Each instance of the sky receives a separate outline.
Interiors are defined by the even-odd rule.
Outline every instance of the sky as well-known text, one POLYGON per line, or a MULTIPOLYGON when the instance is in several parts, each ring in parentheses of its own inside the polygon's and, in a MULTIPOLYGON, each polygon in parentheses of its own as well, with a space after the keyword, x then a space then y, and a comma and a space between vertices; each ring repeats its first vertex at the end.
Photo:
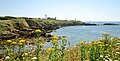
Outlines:
POLYGON ((57 19, 74 20, 76 18, 77 20, 86 21, 120 21, 120 0, 0 0, 0 16, 19 16, 24 17, 22 16, 29 17, 35 17, 39 18, 37 17, 43 18, 45 17, 45 13, 48 17, 57 17, 57 19))

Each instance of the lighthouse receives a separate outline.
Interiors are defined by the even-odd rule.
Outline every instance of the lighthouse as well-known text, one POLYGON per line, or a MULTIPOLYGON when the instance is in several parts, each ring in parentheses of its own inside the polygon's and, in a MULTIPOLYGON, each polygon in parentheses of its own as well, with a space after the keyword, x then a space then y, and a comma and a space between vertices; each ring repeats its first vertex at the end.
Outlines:
POLYGON ((45 13, 45 19, 47 19, 47 15, 45 13))

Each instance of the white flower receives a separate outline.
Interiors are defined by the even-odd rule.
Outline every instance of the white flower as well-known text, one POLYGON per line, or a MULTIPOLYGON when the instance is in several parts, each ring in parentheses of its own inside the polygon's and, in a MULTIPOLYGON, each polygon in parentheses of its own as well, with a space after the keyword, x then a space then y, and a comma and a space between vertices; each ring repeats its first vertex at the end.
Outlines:
POLYGON ((25 59, 25 57, 22 58, 25 59))
POLYGON ((111 61, 113 60, 109 58, 109 61, 111 61))
POLYGON ((66 50, 69 51, 71 50, 66 50))
POLYGON ((100 55, 100 57, 103 57, 103 55, 100 55))
POLYGON ((27 53, 25 53, 25 56, 29 54, 27 53))
POLYGON ((104 56, 107 58, 108 58, 108 56, 104 56))
POLYGON ((28 52, 29 55, 31 52, 28 52))
POLYGON ((16 58, 16 60, 19 60, 19 58, 16 58))
POLYGON ((116 50, 120 50, 119 48, 116 48, 116 50))
POLYGON ((7 56, 6 55, 6 59, 9 59, 11 57, 7 56))
POLYGON ((37 58, 37 57, 33 57, 32 60, 38 59, 37 58))
POLYGON ((120 52, 116 52, 116 54, 119 54, 120 52))
POLYGON ((104 61, 108 61, 110 60, 106 60, 104 61))

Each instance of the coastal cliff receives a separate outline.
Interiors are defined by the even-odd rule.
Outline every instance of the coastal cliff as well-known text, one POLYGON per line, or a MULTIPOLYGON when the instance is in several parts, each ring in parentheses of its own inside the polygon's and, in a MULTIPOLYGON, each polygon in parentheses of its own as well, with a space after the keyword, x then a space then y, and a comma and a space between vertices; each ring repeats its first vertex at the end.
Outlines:
POLYGON ((82 25, 86 23, 80 21, 76 21, 70 20, 72 21, 62 20, 53 20, 45 19, 47 20, 33 19, 18 19, 16 20, 0 20, 0 39, 3 40, 11 39, 16 38, 22 37, 27 38, 34 37, 35 36, 34 31, 35 29, 39 29, 42 30, 42 34, 41 35, 45 37, 49 37, 51 35, 46 35, 46 33, 52 32, 54 30, 58 29, 62 27, 69 26, 82 25))

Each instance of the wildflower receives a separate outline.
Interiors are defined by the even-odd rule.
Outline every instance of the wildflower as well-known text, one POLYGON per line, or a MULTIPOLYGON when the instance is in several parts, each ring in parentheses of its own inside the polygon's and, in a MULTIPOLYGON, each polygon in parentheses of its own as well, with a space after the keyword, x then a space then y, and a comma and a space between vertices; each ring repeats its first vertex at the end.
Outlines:
POLYGON ((15 45, 16 45, 16 42, 13 42, 10 44, 15 45))
POLYGON ((102 42, 98 42, 96 43, 100 45, 101 43, 102 42))
POLYGON ((22 58, 25 59, 25 57, 22 58))
POLYGON ((110 44, 105 44, 105 46, 108 46, 110 44))
POLYGON ((110 60, 108 61, 112 61, 112 59, 108 58, 110 60))
POLYGON ((85 44, 85 42, 78 42, 78 44, 85 44))
POLYGON ((59 40, 52 40, 53 43, 57 42, 59 40))
POLYGON ((55 49, 51 48, 48 48, 48 51, 53 51, 55 49))
POLYGON ((52 39, 54 40, 58 40, 58 37, 57 36, 53 36, 52 39))
POLYGON ((103 57, 103 55, 100 55, 100 57, 103 57))
POLYGON ((102 47, 106 45, 100 45, 102 47))
POLYGON ((38 29, 34 31, 37 33, 41 33, 41 31, 42 30, 38 29))
POLYGON ((120 52, 116 52, 116 54, 119 54, 120 52))
POLYGON ((108 51, 103 51, 106 53, 108 51))
POLYGON ((8 56, 7 55, 5 59, 9 59, 11 57, 8 56))
POLYGON ((18 42, 23 43, 25 42, 25 40, 21 40, 18 42))
POLYGON ((11 40, 7 40, 8 43, 11 43, 13 41, 11 40))
POLYGON ((36 58, 38 57, 34 57, 30 59, 35 60, 38 59, 36 58))
POLYGON ((101 42, 101 45, 104 45, 104 42, 101 42))
POLYGON ((16 61, 20 59, 18 58, 16 58, 16 61))
POLYGON ((107 58, 108 58, 108 56, 104 56, 107 58))
POLYGON ((103 42, 97 42, 97 44, 101 46, 105 46, 103 42))
POLYGON ((28 53, 24 53, 26 57, 28 54, 28 53))
POLYGON ((19 42, 18 45, 22 45, 23 44, 19 42))
POLYGON ((105 59, 105 61, 110 61, 106 59, 105 59))
POLYGON ((67 38, 65 37, 62 38, 63 41, 67 41, 67 38))
POLYGON ((71 50, 66 50, 69 51, 71 50))
POLYGON ((119 48, 116 48, 116 50, 120 50, 119 48))
POLYGON ((38 44, 42 47, 44 44, 42 43, 38 44))

